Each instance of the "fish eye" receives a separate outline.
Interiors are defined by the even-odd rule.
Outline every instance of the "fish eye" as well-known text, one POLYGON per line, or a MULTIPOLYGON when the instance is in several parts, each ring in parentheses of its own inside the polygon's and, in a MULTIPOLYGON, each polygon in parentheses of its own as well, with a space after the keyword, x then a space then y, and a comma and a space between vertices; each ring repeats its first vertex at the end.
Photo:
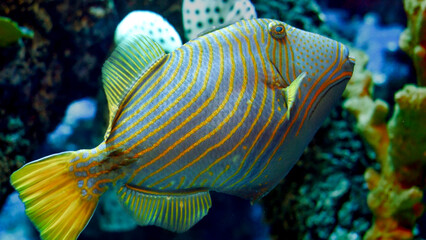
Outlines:
POLYGON ((285 26, 283 24, 274 22, 270 22, 272 23, 269 23, 268 28, 269 32, 273 38, 280 39, 284 38, 286 35, 285 26))

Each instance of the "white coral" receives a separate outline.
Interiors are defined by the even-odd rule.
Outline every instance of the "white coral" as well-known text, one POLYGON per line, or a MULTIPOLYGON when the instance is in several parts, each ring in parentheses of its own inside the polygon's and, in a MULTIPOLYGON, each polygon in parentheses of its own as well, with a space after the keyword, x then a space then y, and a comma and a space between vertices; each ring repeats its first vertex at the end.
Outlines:
POLYGON ((130 36, 142 34, 148 36, 161 45, 166 52, 171 52, 182 45, 182 42, 179 35, 172 25, 165 20, 162 16, 150 11, 132 11, 121 21, 117 27, 115 32, 115 36, 114 40, 117 45, 121 42, 126 38, 130 36))

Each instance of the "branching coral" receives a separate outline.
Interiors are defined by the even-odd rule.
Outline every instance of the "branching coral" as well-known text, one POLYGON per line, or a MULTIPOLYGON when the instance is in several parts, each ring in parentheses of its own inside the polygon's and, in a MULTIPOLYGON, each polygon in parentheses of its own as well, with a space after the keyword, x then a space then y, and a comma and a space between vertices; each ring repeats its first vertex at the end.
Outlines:
POLYGON ((418 86, 426 86, 426 19, 426 0, 404 0, 404 7, 406 11, 408 19, 407 23, 407 27, 400 37, 399 46, 412 58, 415 69, 416 67, 418 86))
POLYGON ((386 146, 387 154, 382 164, 382 172, 380 175, 372 169, 368 169, 365 174, 365 179, 370 190, 368 198, 368 204, 375 216, 374 224, 365 237, 367 239, 412 239, 412 230, 417 218, 421 216, 424 208, 422 201, 422 192, 420 187, 424 186, 424 181, 426 157, 426 134, 424 130, 426 126, 424 120, 426 117, 426 89, 407 84, 404 89, 398 92, 395 97, 396 103, 395 111, 391 119, 387 124, 387 135, 388 141, 382 145, 386 146))
MULTIPOLYGON (((365 65, 368 60, 366 56, 355 52, 357 56, 357 65, 354 75, 345 92, 346 101, 344 106, 357 118, 356 128, 363 138, 373 149, 382 168, 380 173, 370 168, 365 172, 365 179, 370 190, 367 201, 370 208, 375 216, 373 225, 363 238, 368 239, 413 239, 412 229, 417 219, 422 215, 424 208, 422 201, 423 193, 421 189, 426 185, 425 179, 426 173, 426 87, 407 85, 395 95, 395 107, 391 119, 386 123, 386 118, 389 108, 386 102, 379 100, 373 100, 371 89, 372 83, 371 73, 365 70, 365 65)), ((426 58, 425 43, 426 1, 414 0, 405 0, 405 6, 409 20, 408 27, 401 36, 400 45, 412 58, 417 71, 417 81, 419 85, 426 85, 426 58)))
MULTIPOLYGON (((96 96, 98 90, 103 90, 100 86, 101 82, 97 81, 103 63, 108 53, 112 30, 117 24, 117 13, 113 12, 106 0, 90 4, 83 0, 69 1, 60 1, 24 0, 20 1, 10 0, 1 0, 0 5, 0 15, 5 16, 34 31, 33 39, 23 39, 16 44, 9 45, 5 48, 0 48, 0 104, 0 206, 2 206, 7 196, 12 190, 9 177, 13 171, 32 159, 35 149, 40 148, 47 134, 61 119, 64 111, 69 102, 84 96, 96 96), (106 14, 102 17, 94 17, 90 8, 104 9, 106 14)), ((11 23, 2 21, 0 25, 0 43, 2 38, 7 37, 2 30, 8 30, 11 23)), ((12 39, 18 40, 15 33, 12 39)), ((19 31, 23 30, 20 26, 19 31)))

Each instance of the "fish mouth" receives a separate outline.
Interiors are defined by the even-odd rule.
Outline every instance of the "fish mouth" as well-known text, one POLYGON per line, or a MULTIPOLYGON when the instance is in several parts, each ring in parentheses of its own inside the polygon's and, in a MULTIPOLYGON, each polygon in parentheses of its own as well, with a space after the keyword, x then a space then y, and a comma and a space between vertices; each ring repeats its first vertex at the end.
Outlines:
POLYGON ((354 57, 350 56, 349 49, 348 47, 342 44, 343 52, 343 59, 345 59, 344 65, 343 66, 343 70, 346 71, 351 71, 352 73, 356 61, 354 57))
MULTIPOLYGON (((326 101, 331 101, 331 100, 327 98, 330 97, 331 91, 334 91, 340 95, 338 96, 341 96, 351 76, 346 76, 337 81, 328 87, 328 89, 322 93, 320 97, 316 103, 313 107, 308 117, 309 121, 315 114, 315 113, 322 102, 328 100, 326 101)), ((329 103, 328 105, 334 105, 333 103, 329 103)), ((339 99, 337 99, 333 101, 337 101, 339 99)))

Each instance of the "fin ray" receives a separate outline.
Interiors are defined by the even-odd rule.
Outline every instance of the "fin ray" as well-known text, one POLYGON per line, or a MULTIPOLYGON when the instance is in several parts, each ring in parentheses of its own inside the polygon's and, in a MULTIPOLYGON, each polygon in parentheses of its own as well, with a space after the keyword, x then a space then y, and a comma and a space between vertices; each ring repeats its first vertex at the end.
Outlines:
POLYGON ((142 226, 149 225, 153 225, 161 227, 171 231, 180 232, 186 231, 203 218, 207 213, 211 205, 211 199, 208 190, 199 190, 180 192, 156 192, 127 185, 122 186, 118 192, 118 196, 120 201, 126 210, 128 210, 137 222, 142 226))
POLYGON ((97 205, 97 198, 88 199, 83 197, 77 185, 74 177, 69 171, 69 162, 76 157, 76 152, 66 152, 58 154, 52 155, 27 164, 20 169, 13 173, 10 179, 12 185, 19 193, 20 198, 24 203, 26 209, 26 213, 39 231, 42 239, 76 239, 90 219, 97 205))
POLYGON ((122 101, 131 88, 150 67, 162 57, 165 55, 164 51, 161 46, 148 37, 143 35, 135 35, 123 41, 114 51, 104 64, 102 70, 102 80, 108 103, 109 115, 109 126, 104 138, 108 138, 112 123, 122 101))
POLYGON ((283 89, 281 89, 281 92, 284 98, 285 104, 286 109, 287 107, 287 119, 291 118, 290 117, 290 113, 293 106, 293 104, 296 98, 297 92, 299 89, 302 81, 306 76, 306 72, 302 72, 289 86, 283 89))

